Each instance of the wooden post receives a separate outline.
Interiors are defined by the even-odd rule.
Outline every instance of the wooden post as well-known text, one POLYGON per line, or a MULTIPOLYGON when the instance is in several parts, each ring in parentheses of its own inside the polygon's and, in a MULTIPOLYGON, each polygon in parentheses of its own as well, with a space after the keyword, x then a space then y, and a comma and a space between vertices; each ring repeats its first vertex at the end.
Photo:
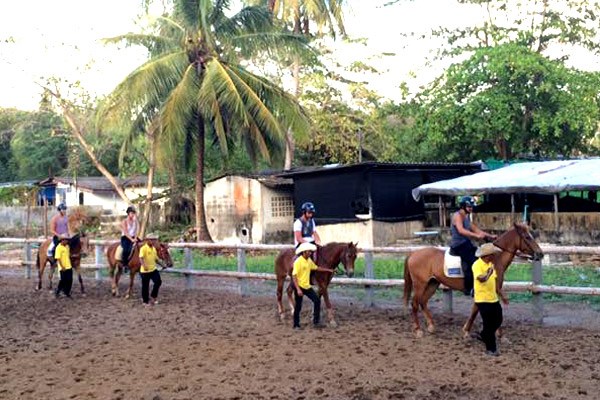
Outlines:
MULTIPOLYGON (((192 269, 193 265, 193 259, 192 255, 191 250, 188 246, 184 250, 184 256, 185 268, 189 270, 192 269)), ((184 274, 185 278, 185 285, 186 289, 192 289, 194 286, 194 280, 192 275, 190 274, 184 274)))
MULTIPOLYGON (((246 272, 246 253, 244 249, 237 249, 237 272, 246 272)), ((248 294, 247 281, 245 278, 239 278, 239 290, 241 296, 245 296, 248 294)))
POLYGON ((44 209, 43 214, 44 226, 43 224, 44 230, 44 236, 48 238, 48 202, 46 197, 44 195, 43 202, 43 206, 44 204, 43 211, 44 209))
POLYGON ((101 272, 102 264, 102 260, 103 246, 101 245, 95 245, 95 268, 96 266, 95 275, 95 279, 99 282, 102 278, 101 272))
POLYGON ((554 194, 554 220, 555 230, 558 231, 559 229, 558 207, 558 194, 554 194))
POLYGON ((28 242, 26 242, 24 248, 24 258, 26 263, 25 268, 25 278, 27 279, 31 279, 31 265, 32 257, 31 244, 28 242))
MULTIPOLYGON (((535 323, 539 324, 543 324, 543 294, 535 290, 532 291, 533 316, 535 323)), ((533 260, 532 277, 532 281, 534 285, 541 285, 543 281, 542 276, 542 264, 541 260, 533 260)))
POLYGON ((443 293, 443 297, 444 311, 447 313, 453 313, 453 294, 451 289, 444 288, 442 291, 443 293))
MULTIPOLYGON (((365 262, 365 278, 370 279, 375 279, 374 273, 373 258, 373 253, 367 250, 364 254, 365 262)), ((374 305, 374 288, 370 285, 365 285, 366 296, 365 297, 365 305, 370 307, 374 305)))

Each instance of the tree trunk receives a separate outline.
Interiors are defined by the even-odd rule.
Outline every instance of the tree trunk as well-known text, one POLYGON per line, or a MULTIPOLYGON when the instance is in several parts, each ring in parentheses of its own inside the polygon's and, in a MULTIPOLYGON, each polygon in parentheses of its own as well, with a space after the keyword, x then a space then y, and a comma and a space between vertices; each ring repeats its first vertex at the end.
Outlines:
POLYGON ((199 117, 198 126, 198 149, 196 171, 196 200, 195 209, 197 241, 212 241, 207 225, 204 207, 204 166, 205 144, 205 128, 203 119, 199 117))
POLYGON ((152 207, 153 193, 152 195, 153 185, 153 179, 155 170, 156 160, 156 139, 155 141, 156 132, 152 126, 147 135, 150 146, 149 165, 149 169, 147 179, 147 192, 145 201, 144 214, 142 220, 139 236, 143 238, 149 225, 152 207))
POLYGON ((77 121, 77 119, 64 99, 58 94, 45 87, 44 87, 48 92, 58 100, 60 106, 63 111, 63 116, 71 128, 73 134, 80 144, 94 165, 107 179, 111 184, 122 199, 129 204, 129 199, 115 178, 100 162, 95 155, 92 147, 85 140, 83 132, 84 130, 77 121))
MULTIPOLYGON (((287 170, 291 169, 294 159, 295 143, 294 134, 292 130, 288 128, 286 132, 286 145, 284 166, 284 170, 287 170)), ((295 57, 292 67, 292 73, 294 85, 294 94, 297 100, 301 94, 300 81, 300 62, 299 57, 295 57)), ((294 5, 295 6, 294 29, 295 34, 301 34, 301 23, 299 3, 296 1, 294 5)))

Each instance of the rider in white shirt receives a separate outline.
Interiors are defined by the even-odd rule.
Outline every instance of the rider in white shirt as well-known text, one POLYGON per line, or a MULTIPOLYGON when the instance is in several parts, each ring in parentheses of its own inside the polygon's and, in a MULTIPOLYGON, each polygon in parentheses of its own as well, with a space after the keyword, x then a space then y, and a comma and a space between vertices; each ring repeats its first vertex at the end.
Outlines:
POLYGON ((296 248, 302 243, 306 242, 321 245, 321 240, 317 231, 315 222, 313 217, 316 211, 314 204, 311 202, 306 202, 302 204, 301 209, 302 215, 297 219, 295 221, 293 225, 294 237, 294 243, 296 248))

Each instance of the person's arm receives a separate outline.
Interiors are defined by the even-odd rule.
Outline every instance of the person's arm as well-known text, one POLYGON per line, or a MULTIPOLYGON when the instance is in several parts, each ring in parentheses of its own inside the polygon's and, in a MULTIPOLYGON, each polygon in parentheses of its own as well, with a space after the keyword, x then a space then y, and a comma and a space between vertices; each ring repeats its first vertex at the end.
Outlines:
POLYGON ((483 283, 484 282, 485 282, 489 279, 493 272, 493 267, 489 267, 486 272, 481 274, 476 277, 477 280, 483 283))
POLYGON ((135 237, 130 236, 128 230, 127 222, 127 218, 123 220, 121 226, 122 224, 122 231, 124 236, 129 240, 134 243, 135 243, 135 237))
POLYGON ((327 272, 332 273, 336 272, 332 269, 321 267, 317 267, 316 271, 327 272))
MULTIPOLYGON (((477 239, 481 239, 485 238, 485 235, 481 235, 475 231, 465 229, 463 224, 464 222, 464 216, 459 212, 454 215, 452 223, 453 223, 459 234, 465 237, 470 238, 477 239)), ((472 223, 471 228, 475 225, 472 223)))
POLYGON ((302 243, 303 241, 302 234, 301 236, 301 231, 294 231, 294 236, 297 243, 302 243))
POLYGON ((497 235, 493 235, 486 232, 479 228, 476 224, 472 222, 471 225, 471 230, 477 234, 479 239, 484 239, 488 238, 494 241, 497 237, 497 235))
POLYGON ((58 234, 56 231, 57 219, 57 215, 53 216, 50 222, 50 231, 53 236, 58 236, 58 234))
POLYGON ((321 245, 321 241, 320 237, 318 233, 315 228, 315 231, 314 229, 313 234, 314 240, 316 244, 321 245))
POLYGON ((303 293, 298 283, 297 277, 296 275, 292 275, 292 277, 298 296, 303 296, 303 293))

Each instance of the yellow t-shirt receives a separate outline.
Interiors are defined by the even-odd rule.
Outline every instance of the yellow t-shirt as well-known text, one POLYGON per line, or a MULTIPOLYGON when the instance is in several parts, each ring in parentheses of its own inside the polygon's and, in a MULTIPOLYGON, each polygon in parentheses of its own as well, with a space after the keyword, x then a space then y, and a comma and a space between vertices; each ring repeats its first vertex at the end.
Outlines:
POLYGON ((61 243, 60 242, 56 248, 55 255, 55 259, 57 260, 59 269, 61 271, 71 269, 72 267, 70 259, 70 248, 67 244, 66 246, 61 243))
POLYGON ((318 268, 316 264, 310 258, 306 259, 302 256, 299 256, 294 263, 293 268, 292 275, 297 277, 298 284, 301 288, 305 289, 309 289, 311 287, 310 282, 310 272, 318 268))
POLYGON ((495 269, 487 281, 481 283, 477 278, 478 275, 486 274, 488 269, 494 266, 492 262, 488 263, 484 262, 480 257, 474 263, 472 268, 474 279, 474 299, 475 303, 493 303, 498 301, 498 296, 496 290, 496 281, 497 277, 495 269))
POLYGON ((141 247, 139 255, 140 259, 143 260, 143 264, 140 269, 140 273, 146 273, 153 272, 156 268, 156 262, 158 257, 156 248, 150 246, 146 243, 141 247))

